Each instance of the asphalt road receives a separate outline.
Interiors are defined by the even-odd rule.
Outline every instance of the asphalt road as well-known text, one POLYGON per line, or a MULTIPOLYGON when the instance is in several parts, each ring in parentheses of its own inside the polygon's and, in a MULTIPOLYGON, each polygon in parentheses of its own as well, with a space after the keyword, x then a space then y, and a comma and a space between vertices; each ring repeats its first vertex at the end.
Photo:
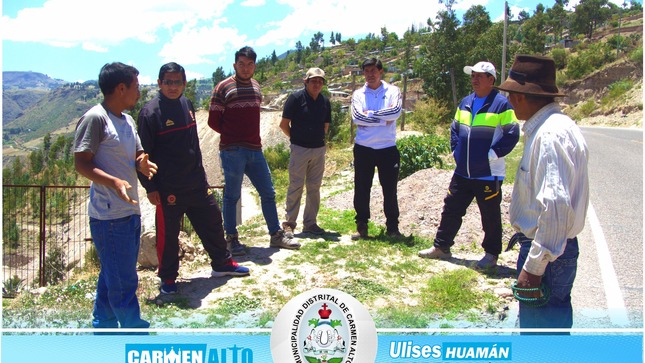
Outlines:
POLYGON ((574 328, 643 328, 643 130, 639 129, 584 127, 582 130, 590 151, 589 169, 590 191, 590 206, 584 231, 579 235, 580 253, 577 276, 574 286, 573 296, 574 312, 574 328))

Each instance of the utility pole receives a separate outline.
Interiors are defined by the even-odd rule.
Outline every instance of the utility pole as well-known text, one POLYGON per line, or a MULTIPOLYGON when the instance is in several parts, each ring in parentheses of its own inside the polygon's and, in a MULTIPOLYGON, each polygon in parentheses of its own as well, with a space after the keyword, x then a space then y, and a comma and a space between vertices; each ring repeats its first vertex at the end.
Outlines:
POLYGON ((401 131, 404 131, 405 124, 406 106, 406 102, 407 82, 407 77, 408 71, 406 70, 403 74, 403 89, 402 102, 403 110, 402 108, 401 127, 401 131))
POLYGON ((508 15, 508 4, 509 3, 505 2, 504 11, 504 16, 503 39, 503 43, 502 62, 501 67, 500 84, 505 81, 506 75, 506 63, 507 55, 506 57, 507 45, 507 37, 508 15))
POLYGON ((458 103, 457 96, 456 91, 457 93, 456 87, 456 83, 455 79, 454 70, 453 68, 450 68, 449 71, 451 82, 452 93, 453 99, 453 104, 455 108, 457 107, 458 103))

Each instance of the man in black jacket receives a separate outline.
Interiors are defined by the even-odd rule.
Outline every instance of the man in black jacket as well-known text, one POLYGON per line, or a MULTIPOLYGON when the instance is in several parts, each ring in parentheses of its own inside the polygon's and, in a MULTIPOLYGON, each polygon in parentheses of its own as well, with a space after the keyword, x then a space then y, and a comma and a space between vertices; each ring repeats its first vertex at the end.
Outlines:
POLYGON ((212 277, 249 275, 249 269, 236 263, 227 249, 223 228, 221 211, 212 192, 209 188, 202 160, 194 108, 191 101, 182 95, 186 85, 185 69, 173 61, 162 66, 159 72, 158 85, 161 91, 141 109, 138 119, 138 130, 144 150, 150 155, 150 159, 156 163, 161 171, 150 180, 140 177, 140 181, 146 190, 148 199, 156 208, 157 251, 159 258, 158 276, 161 280, 161 294, 170 294, 178 292, 175 281, 178 276, 179 260, 179 249, 178 238, 181 220, 186 213, 211 260, 212 277))

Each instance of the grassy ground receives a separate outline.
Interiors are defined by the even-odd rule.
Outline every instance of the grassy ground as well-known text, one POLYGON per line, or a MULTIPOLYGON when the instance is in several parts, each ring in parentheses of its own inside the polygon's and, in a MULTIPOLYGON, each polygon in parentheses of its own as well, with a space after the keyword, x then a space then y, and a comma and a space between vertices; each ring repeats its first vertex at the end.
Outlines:
MULTIPOLYGON (((500 297, 496 290, 508 287, 513 279, 513 270, 478 272, 465 265, 417 258, 418 251, 432 246, 432 240, 415 236, 398 239, 386 237, 383 226, 369 224, 371 238, 352 242, 348 237, 355 230, 354 212, 322 208, 318 222, 329 231, 323 238, 303 238, 303 246, 298 252, 281 250, 264 259, 252 254, 244 264, 251 267, 253 272, 250 277, 226 279, 219 283, 212 279, 198 278, 185 282, 188 287, 205 286, 208 293, 198 297, 178 295, 170 299, 158 297, 158 280, 152 271, 140 271, 140 287, 138 293, 143 315, 156 328, 268 328, 283 305, 297 294, 315 287, 335 288, 350 294, 367 306, 379 328, 479 327, 499 326, 511 299, 500 297)), ((91 267, 75 275, 77 279, 65 285, 47 287, 36 292, 21 292, 13 299, 3 299, 3 328, 89 328, 98 268, 91 267)), ((329 152, 330 175, 328 181, 336 191, 348 190, 352 185, 338 175, 351 158, 351 153, 344 148, 329 152)), ((259 216, 240 227, 240 232, 251 249, 266 253, 267 238, 263 219, 259 216)), ((204 256, 193 262, 182 262, 182 274, 207 275, 210 269, 204 256)), ((521 144, 508 158, 508 175, 510 184, 521 156, 521 144)), ((286 170, 274 171, 276 190, 286 190, 286 170)), ((460 246, 459 253, 480 253, 478 243, 474 241, 470 245, 460 246)))

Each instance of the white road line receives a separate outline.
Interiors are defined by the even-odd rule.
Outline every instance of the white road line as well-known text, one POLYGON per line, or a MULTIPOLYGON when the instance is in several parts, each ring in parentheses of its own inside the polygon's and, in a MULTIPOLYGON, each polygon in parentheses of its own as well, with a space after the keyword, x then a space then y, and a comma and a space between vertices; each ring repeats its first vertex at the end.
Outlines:
POLYGON ((609 316, 612 323, 619 326, 629 326, 629 319, 612 261, 608 246, 598 218, 590 201, 587 214, 594 238, 596 244, 596 248, 607 302, 609 316))

